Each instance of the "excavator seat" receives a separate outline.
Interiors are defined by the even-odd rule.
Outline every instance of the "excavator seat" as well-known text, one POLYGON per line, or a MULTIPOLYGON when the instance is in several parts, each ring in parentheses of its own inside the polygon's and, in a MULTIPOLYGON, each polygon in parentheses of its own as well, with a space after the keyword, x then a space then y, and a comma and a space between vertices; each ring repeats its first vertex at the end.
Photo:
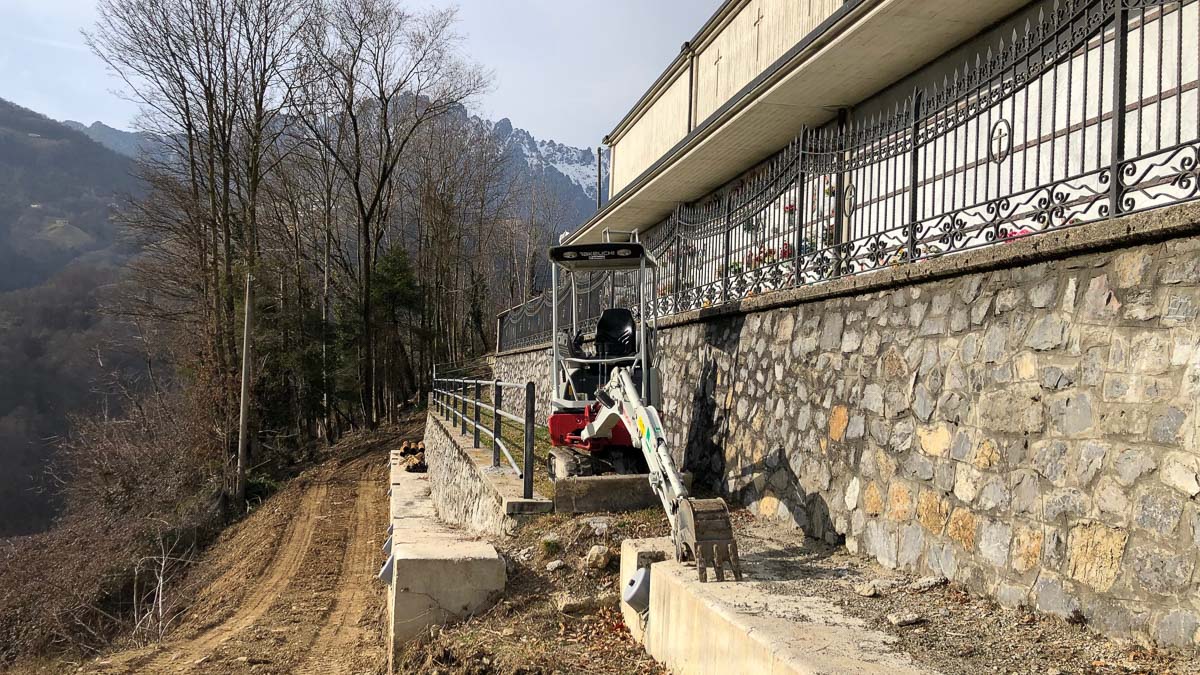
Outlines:
POLYGON ((637 350, 637 338, 636 323, 632 313, 629 309, 621 308, 610 308, 603 311, 597 323, 595 341, 597 356, 601 358, 615 358, 633 356, 637 350))

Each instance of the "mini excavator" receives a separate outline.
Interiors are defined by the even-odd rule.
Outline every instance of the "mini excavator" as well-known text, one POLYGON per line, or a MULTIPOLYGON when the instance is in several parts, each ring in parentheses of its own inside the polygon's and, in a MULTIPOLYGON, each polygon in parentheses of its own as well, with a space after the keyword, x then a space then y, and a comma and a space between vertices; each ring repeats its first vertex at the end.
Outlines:
POLYGON ((553 447, 548 460, 550 478, 611 474, 646 474, 671 523, 676 560, 695 562, 701 583, 707 581, 707 566, 712 565, 717 581, 724 581, 727 567, 740 582, 742 573, 727 504, 722 498, 703 499, 691 497, 670 451, 657 410, 661 390, 653 352, 654 325, 647 326, 646 292, 657 282, 657 262, 632 232, 625 242, 611 242, 607 232, 603 243, 553 246, 550 250, 553 289, 559 289, 560 269, 570 276, 570 308, 560 316, 559 292, 552 290, 552 334, 551 379, 553 389, 548 426, 553 447), (593 327, 582 328, 578 320, 581 300, 590 306, 592 316, 604 289, 579 296, 577 278, 610 280, 612 290, 593 327), (618 306, 615 278, 629 279, 635 292, 622 294, 630 299, 636 294, 636 308, 618 306))

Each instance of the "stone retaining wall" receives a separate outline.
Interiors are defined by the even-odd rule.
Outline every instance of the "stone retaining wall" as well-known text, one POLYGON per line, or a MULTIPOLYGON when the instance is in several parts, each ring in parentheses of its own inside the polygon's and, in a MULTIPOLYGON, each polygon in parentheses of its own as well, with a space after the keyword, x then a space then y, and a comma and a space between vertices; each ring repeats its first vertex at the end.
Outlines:
POLYGON ((438 516, 444 520, 476 531, 503 536, 511 534, 518 523, 506 513, 502 497, 482 474, 482 469, 462 451, 452 435, 458 435, 455 431, 448 431, 436 414, 427 414, 424 442, 433 503, 438 516))
MULTIPOLYGON (((678 318, 660 331, 658 356, 664 377, 663 422, 687 469, 754 512, 873 557, 885 566, 947 576, 973 591, 1064 616, 1081 616, 1105 634, 1194 646, 1200 624, 1197 566, 1200 543, 1200 448, 1197 443, 1200 397, 1200 281, 1200 210, 1187 205, 909 266, 890 283, 873 287, 867 274, 783 305, 763 295, 764 311, 678 318), (1113 244, 1133 235, 1154 237, 1160 240, 1113 244)), ((500 357, 496 369, 517 372, 529 364, 500 357)))
MULTIPOLYGON (((496 356, 493 365, 493 377, 504 382, 518 383, 535 382, 536 419, 538 424, 544 424, 549 415, 550 384, 549 379, 550 353, 549 348, 543 345, 530 348, 511 350, 496 356)), ((524 393, 516 390, 506 389, 503 393, 504 399, 502 407, 506 411, 519 415, 523 413, 524 393)))

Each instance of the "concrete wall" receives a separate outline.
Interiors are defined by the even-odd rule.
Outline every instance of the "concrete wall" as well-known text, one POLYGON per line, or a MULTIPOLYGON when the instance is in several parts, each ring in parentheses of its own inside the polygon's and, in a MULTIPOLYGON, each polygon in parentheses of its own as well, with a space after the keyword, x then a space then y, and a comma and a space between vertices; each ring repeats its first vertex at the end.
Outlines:
POLYGON ((665 323, 658 356, 665 375, 663 421, 687 468, 754 513, 873 557, 885 566, 944 575, 976 592, 1066 616, 1079 613, 1104 634, 1193 646, 1200 624, 1197 567, 1200 538, 1200 448, 1197 444, 1200 390, 1200 207, 1189 205, 1091 225, 849 279, 762 296, 733 311, 688 314, 665 323))

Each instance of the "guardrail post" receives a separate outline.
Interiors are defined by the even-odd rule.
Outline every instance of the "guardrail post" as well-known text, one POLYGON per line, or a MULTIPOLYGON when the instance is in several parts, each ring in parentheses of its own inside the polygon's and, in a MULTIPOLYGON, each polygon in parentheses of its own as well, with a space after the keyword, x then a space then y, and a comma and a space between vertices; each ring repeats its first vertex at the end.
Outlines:
POLYGON ((468 384, 464 379, 461 386, 461 399, 462 407, 460 421, 460 431, 465 436, 467 432, 467 408, 468 384))
POLYGON ((499 446, 502 432, 501 418, 502 398, 502 388, 499 380, 493 380, 493 409, 492 432, 492 467, 498 467, 500 462, 500 450, 499 446))
POLYGON ((527 382, 525 389, 524 443, 524 461, 522 474, 523 482, 523 497, 530 500, 533 496, 534 448, 535 431, 534 422, 535 388, 534 382, 527 382))
POLYGON ((481 389, 481 381, 475 381, 473 421, 473 448, 480 448, 480 411, 481 389))

